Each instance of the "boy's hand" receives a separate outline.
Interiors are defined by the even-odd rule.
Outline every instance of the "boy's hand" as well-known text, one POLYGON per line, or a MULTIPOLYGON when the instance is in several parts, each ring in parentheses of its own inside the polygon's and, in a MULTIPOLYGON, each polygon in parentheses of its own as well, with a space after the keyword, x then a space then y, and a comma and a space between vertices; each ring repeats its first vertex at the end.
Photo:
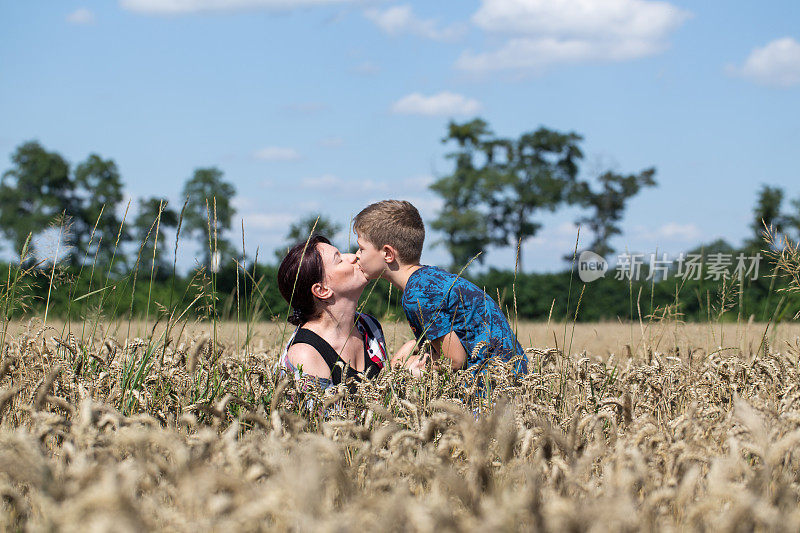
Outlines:
POLYGON ((412 356, 407 367, 413 377, 421 378, 427 366, 427 362, 431 359, 428 353, 424 353, 419 356, 412 356))
POLYGON ((391 367, 407 367, 410 362, 412 354, 417 343, 415 340, 410 340, 403 344, 396 354, 391 359, 391 367))
POLYGON ((403 345, 391 361, 392 368, 407 368, 414 377, 421 377, 430 359, 430 354, 426 353, 418 355, 414 354, 417 343, 415 340, 410 340, 403 345))

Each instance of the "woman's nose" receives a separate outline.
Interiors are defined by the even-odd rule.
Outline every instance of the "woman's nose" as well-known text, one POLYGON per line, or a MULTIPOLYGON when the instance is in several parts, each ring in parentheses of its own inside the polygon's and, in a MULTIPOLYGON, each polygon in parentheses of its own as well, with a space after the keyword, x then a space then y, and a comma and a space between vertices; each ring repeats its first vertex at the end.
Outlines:
POLYGON ((358 258, 357 258, 356 254, 350 253, 346 253, 348 254, 343 254, 343 260, 348 262, 353 263, 357 262, 358 258))

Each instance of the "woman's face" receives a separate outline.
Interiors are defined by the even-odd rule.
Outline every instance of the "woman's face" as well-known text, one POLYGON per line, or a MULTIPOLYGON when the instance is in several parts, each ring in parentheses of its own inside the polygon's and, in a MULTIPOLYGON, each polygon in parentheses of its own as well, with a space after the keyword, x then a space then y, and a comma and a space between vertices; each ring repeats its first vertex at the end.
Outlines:
POLYGON ((349 295, 359 297, 368 283, 368 278, 359 266, 355 254, 347 253, 343 254, 334 246, 323 243, 318 243, 318 250, 322 257, 325 274, 325 285, 331 288, 335 294, 344 296, 349 295))

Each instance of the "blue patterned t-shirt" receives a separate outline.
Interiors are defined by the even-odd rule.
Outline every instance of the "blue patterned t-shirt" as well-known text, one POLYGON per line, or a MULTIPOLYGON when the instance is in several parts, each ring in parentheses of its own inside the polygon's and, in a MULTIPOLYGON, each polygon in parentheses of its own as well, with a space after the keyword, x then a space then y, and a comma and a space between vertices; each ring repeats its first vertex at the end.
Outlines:
POLYGON ((458 336, 467 354, 466 367, 475 371, 490 357, 498 357, 507 361, 519 353, 524 356, 515 367, 517 373, 527 371, 527 359, 506 318, 496 302, 472 282, 434 266, 423 266, 409 276, 402 298, 402 305, 412 330, 417 339, 437 340, 452 331, 458 336), (482 341, 487 343, 473 358, 472 354, 475 346, 482 341))

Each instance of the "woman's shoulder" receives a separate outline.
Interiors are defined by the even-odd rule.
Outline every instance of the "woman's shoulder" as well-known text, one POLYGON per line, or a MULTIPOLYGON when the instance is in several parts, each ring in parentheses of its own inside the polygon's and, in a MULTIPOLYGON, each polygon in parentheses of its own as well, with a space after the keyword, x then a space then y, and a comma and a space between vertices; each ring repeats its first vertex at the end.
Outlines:
POLYGON ((300 369, 288 359, 288 354, 285 354, 279 363, 280 372, 293 375, 296 380, 301 383, 301 390, 307 390, 309 386, 314 387, 320 391, 323 392, 333 386, 332 380, 328 377, 320 377, 307 372, 308 368, 304 363, 299 363, 300 369))
POLYGON ((330 370, 322 356, 313 346, 303 343, 294 343, 287 350, 286 357, 287 361, 295 368, 301 371, 305 374, 310 374, 321 377, 326 377, 330 375, 330 370))

